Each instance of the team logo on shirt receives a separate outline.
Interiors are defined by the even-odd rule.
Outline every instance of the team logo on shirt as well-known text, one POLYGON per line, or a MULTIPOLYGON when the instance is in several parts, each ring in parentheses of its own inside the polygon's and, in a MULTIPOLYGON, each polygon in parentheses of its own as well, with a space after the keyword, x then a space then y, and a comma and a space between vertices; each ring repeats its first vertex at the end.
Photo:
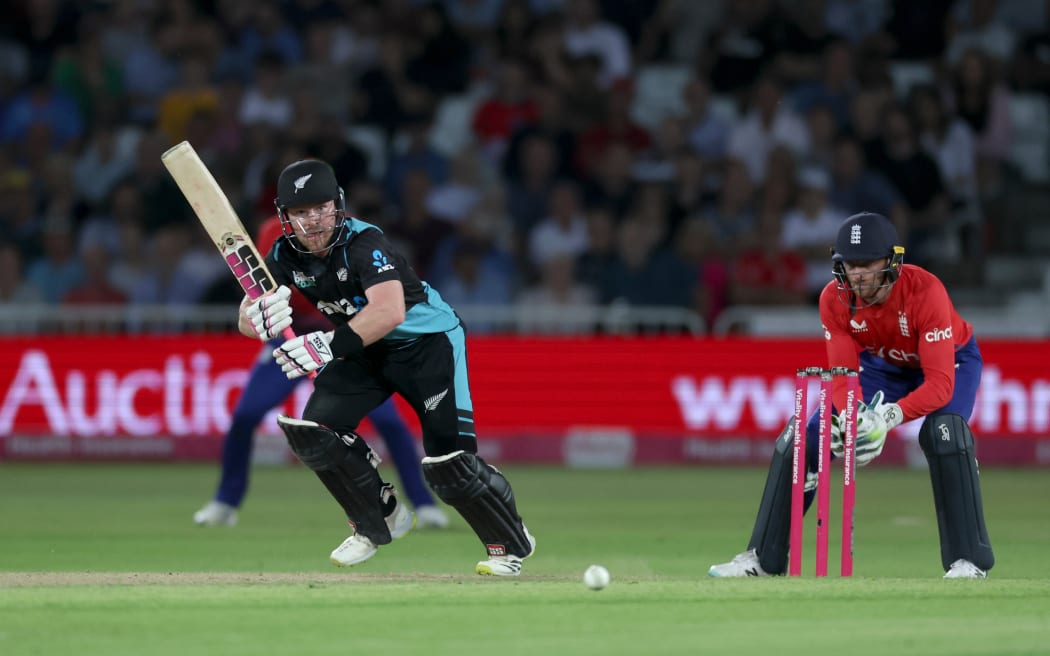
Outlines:
POLYGON ((853 332, 868 332, 868 327, 865 319, 858 323, 854 319, 850 319, 849 323, 853 332))
POLYGON ((312 287, 316 286, 316 281, 314 276, 308 276, 300 271, 293 271, 293 280, 295 285, 300 288, 312 287))
POLYGON ((389 263, 387 257, 379 250, 377 249, 372 251, 373 264, 377 269, 377 273, 380 273, 394 269, 393 265, 389 263))
POLYGON ((909 337, 910 335, 908 323, 906 313, 900 310, 898 319, 899 327, 901 335, 905 337, 909 337))
POLYGON ((336 271, 337 279, 341 282, 346 282, 348 278, 348 271, 345 267, 341 267, 336 271))
POLYGON ((952 326, 949 326, 943 329, 936 329, 925 333, 923 337, 926 342, 932 343, 944 340, 951 340, 953 336, 952 331, 952 326))

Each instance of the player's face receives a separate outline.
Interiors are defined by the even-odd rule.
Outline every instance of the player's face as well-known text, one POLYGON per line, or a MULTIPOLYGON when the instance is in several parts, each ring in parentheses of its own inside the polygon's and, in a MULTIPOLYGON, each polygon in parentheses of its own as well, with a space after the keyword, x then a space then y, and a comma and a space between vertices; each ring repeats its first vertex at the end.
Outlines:
POLYGON ((850 286, 856 297, 866 305, 871 305, 881 303, 888 297, 890 288, 886 279, 886 269, 889 263, 884 257, 880 259, 862 262, 844 262, 843 267, 850 286))
POLYGON ((304 249, 311 252, 319 252, 325 250, 332 238, 334 231, 337 226, 337 214, 334 200, 322 204, 296 207, 287 209, 287 215, 294 230, 296 237, 304 249))

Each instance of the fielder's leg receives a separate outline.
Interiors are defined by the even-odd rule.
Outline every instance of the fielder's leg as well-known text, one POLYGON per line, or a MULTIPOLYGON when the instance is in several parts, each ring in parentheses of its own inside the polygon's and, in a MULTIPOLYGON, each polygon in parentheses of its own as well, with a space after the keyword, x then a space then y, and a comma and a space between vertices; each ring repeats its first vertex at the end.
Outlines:
POLYGON ((377 470, 379 459, 361 437, 351 432, 340 434, 315 422, 280 416, 277 422, 284 432, 293 451, 306 466, 312 469, 341 507, 356 532, 333 552, 331 558, 335 564, 345 566, 363 562, 374 554, 377 546, 386 544, 410 530, 414 519, 404 505, 397 502, 393 492, 393 487, 382 480, 377 470))
POLYGON ((974 438, 966 421, 960 414, 942 413, 928 416, 920 429, 919 442, 928 462, 935 503, 941 547, 942 566, 947 572, 960 559, 967 561, 981 570, 980 577, 994 565, 994 556, 985 524, 980 487, 978 466, 974 451, 974 438))

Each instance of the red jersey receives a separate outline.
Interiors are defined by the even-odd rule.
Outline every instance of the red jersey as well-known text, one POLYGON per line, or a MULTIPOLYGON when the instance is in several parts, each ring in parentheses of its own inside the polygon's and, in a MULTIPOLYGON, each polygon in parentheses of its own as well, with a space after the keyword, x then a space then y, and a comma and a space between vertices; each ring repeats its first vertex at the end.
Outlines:
MULTIPOLYGON (((292 308, 294 325, 298 334, 320 330, 327 330, 331 328, 330 323, 314 304, 294 288, 288 303, 292 308)), ((280 220, 277 216, 273 216, 261 225, 255 242, 258 250, 264 257, 271 250, 276 239, 284 234, 280 220)))
MULTIPOLYGON (((966 344, 973 335, 972 325, 960 318, 942 282, 933 274, 917 266, 903 264, 900 275, 884 303, 851 311, 844 301, 834 279, 825 287, 820 297, 820 315, 826 341, 829 367, 841 366, 855 369, 859 368, 859 354, 862 349, 896 367, 923 370, 924 382, 912 392, 898 401, 906 421, 916 419, 945 406, 954 394, 955 375, 954 356, 956 349, 966 344)), ((845 406, 846 382, 837 378, 833 390, 834 404, 840 408, 845 406)))

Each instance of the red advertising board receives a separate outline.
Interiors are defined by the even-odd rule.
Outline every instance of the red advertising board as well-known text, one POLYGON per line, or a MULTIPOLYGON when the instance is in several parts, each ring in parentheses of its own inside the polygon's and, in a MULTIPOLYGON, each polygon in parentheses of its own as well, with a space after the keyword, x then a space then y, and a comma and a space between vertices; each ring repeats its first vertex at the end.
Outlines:
MULTIPOLYGON (((531 461, 599 465, 651 462, 764 463, 772 440, 793 410, 794 369, 823 362, 823 343, 817 340, 481 337, 470 340, 469 351, 473 401, 483 452, 502 461, 531 461)), ((11 459, 63 458, 130 459, 211 458, 218 453, 218 439, 229 424, 230 412, 259 349, 258 344, 237 336, 15 338, 0 340, 0 457, 11 459)), ((1042 364, 1050 360, 1050 341, 983 341, 985 371, 972 423, 983 463, 1050 465, 1050 378, 1042 364)), ((914 455, 910 443, 918 426, 906 424, 888 444, 884 459, 901 463, 914 455)), ((297 414, 310 391, 306 382, 283 410, 297 414)))

